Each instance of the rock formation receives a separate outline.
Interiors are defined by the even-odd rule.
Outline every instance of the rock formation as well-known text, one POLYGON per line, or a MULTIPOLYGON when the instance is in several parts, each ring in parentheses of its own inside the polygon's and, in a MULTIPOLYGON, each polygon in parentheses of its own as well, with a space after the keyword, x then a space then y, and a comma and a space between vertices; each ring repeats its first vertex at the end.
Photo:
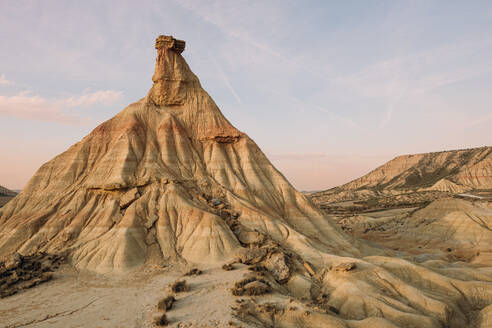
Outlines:
POLYGON ((351 241, 300 193, 296 191, 249 137, 232 126, 224 117, 180 54, 185 44, 170 37, 159 36, 156 43, 157 57, 152 88, 146 97, 128 107, 108 121, 101 124, 82 140, 41 167, 18 196, 0 211, 0 256, 16 251, 27 254, 37 251, 56 252, 70 250, 72 262, 76 267, 100 272, 121 271, 147 263, 159 263, 167 261, 184 261, 210 264, 227 261, 236 255, 240 243, 222 216, 228 211, 235 214, 244 231, 259 231, 303 253, 310 261, 321 262, 320 251, 329 252, 336 250, 341 254, 358 254, 351 241), (220 210, 211 200, 223 205, 220 210), (317 240, 313 249, 311 240, 317 240))
MULTIPOLYGON (((231 286, 227 297, 255 297, 255 300, 236 298, 238 306, 233 308, 233 315, 250 327, 343 327, 358 328, 381 327, 464 327, 490 321, 492 299, 492 274, 480 265, 456 264, 448 262, 416 262, 409 254, 398 253, 357 241, 344 232, 306 197, 294 189, 249 137, 232 126, 224 117, 183 59, 184 42, 160 35, 156 42, 157 56, 152 88, 147 95, 92 131, 89 135, 41 167, 20 194, 0 210, 0 256, 18 252, 24 256, 41 252, 64 253, 75 268, 103 273, 134 272, 129 270, 152 264, 166 265, 171 269, 186 264, 209 270, 225 266, 217 275, 228 278, 239 270, 247 270, 250 274, 231 286)), ((226 296, 214 293, 225 284, 220 280, 215 287, 193 292, 200 284, 190 285, 195 297, 207 294, 226 296)), ((201 304, 202 308, 210 308, 219 299, 216 295, 212 303, 209 299, 201 304)), ((213 326, 225 327, 229 323, 216 321, 213 326)), ((167 322, 167 312, 158 322, 167 322)), ((189 312, 202 312, 188 307, 189 312)), ((209 313, 219 314, 214 307, 209 313)))

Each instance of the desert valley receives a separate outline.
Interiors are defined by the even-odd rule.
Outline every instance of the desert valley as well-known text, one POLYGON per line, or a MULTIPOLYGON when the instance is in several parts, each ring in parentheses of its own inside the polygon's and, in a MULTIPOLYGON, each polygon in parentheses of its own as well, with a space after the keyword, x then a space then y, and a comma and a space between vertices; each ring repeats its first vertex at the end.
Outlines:
POLYGON ((303 193, 296 190, 246 133, 238 130, 226 119, 183 58, 186 42, 162 35, 156 39, 157 58, 150 91, 62 153, 40 167, 19 195, 0 186, 0 327, 236 327, 433 328, 492 327, 492 146, 398 157, 359 178, 338 187, 319 192, 303 193))

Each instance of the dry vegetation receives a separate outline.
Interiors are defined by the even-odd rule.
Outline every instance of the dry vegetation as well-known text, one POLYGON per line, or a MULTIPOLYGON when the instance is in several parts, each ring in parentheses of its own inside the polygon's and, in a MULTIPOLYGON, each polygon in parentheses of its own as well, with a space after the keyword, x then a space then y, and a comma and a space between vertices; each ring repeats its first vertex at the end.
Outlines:
POLYGON ((189 287, 190 288, 186 280, 181 280, 173 283, 170 287, 171 291, 174 293, 180 293, 189 291, 189 287))
POLYGON ((168 326, 169 324, 169 322, 167 318, 167 316, 164 312, 164 314, 161 314, 155 318, 154 323, 157 326, 168 326))
POLYGON ((202 274, 202 271, 196 268, 194 268, 192 269, 183 275, 186 276, 197 276, 202 274))
POLYGON ((256 276, 252 276, 244 279, 236 283, 235 284, 232 290, 232 294, 235 296, 256 296, 265 294, 271 292, 272 289, 270 283, 262 278, 256 276))
POLYGON ((171 310, 173 305, 176 300, 174 296, 172 295, 171 295, 164 298, 158 303, 157 308, 161 311, 167 312, 167 311, 171 310))
POLYGON ((25 289, 31 288, 42 283, 49 281, 53 278, 53 274, 51 272, 57 269, 64 260, 64 256, 40 253, 28 256, 23 256, 17 253, 15 253, 8 257, 2 262, 0 262, 0 299, 17 293, 25 289))
POLYGON ((223 265, 222 268, 222 269, 226 271, 230 271, 234 270, 234 268, 232 264, 228 263, 227 263, 223 265))

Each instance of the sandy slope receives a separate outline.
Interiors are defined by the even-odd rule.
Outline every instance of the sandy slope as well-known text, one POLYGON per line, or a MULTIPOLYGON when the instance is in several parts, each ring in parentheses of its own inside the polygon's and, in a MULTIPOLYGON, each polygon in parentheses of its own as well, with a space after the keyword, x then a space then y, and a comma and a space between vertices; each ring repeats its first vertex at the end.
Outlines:
MULTIPOLYGON (((3 327, 76 327, 152 327, 153 318, 159 313, 156 306, 159 300, 168 294, 167 286, 175 280, 182 278, 182 274, 177 270, 149 268, 135 271, 130 275, 116 276, 105 276, 88 273, 80 273, 67 266, 58 272, 55 280, 9 298, 7 302, 0 302, 0 321, 3 327)), ((201 326, 215 327, 217 322, 222 322, 222 327, 228 326, 229 321, 237 321, 232 317, 230 309, 235 303, 235 299, 227 288, 245 274, 245 270, 224 271, 219 269, 206 271, 198 277, 186 277, 190 290, 177 296, 177 300, 169 317, 171 323, 187 322, 194 327, 201 326)))

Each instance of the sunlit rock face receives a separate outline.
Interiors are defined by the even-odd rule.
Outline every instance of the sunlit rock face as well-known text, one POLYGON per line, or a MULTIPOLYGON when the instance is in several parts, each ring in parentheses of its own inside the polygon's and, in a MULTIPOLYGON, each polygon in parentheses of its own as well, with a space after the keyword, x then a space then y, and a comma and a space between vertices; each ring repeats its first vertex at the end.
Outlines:
MULTIPOLYGON (((157 56, 153 78, 154 84, 146 97, 130 105, 114 117, 100 125, 81 141, 41 167, 32 178, 22 193, 0 212, 0 253, 70 250, 73 264, 80 268, 104 272, 117 270, 122 271, 145 263, 182 260, 210 264, 221 262, 233 257, 241 246, 235 235, 210 200, 219 199, 229 211, 240 214, 237 219, 248 229, 261 231, 285 243, 302 248, 309 244, 307 235, 320 239, 319 248, 349 254, 359 253, 343 234, 323 217, 321 213, 286 181, 249 137, 232 126, 225 118, 190 69, 181 53, 184 49, 184 42, 160 35, 156 42, 157 56)), ((306 255, 316 260, 322 259, 317 251, 307 251, 306 255)))

